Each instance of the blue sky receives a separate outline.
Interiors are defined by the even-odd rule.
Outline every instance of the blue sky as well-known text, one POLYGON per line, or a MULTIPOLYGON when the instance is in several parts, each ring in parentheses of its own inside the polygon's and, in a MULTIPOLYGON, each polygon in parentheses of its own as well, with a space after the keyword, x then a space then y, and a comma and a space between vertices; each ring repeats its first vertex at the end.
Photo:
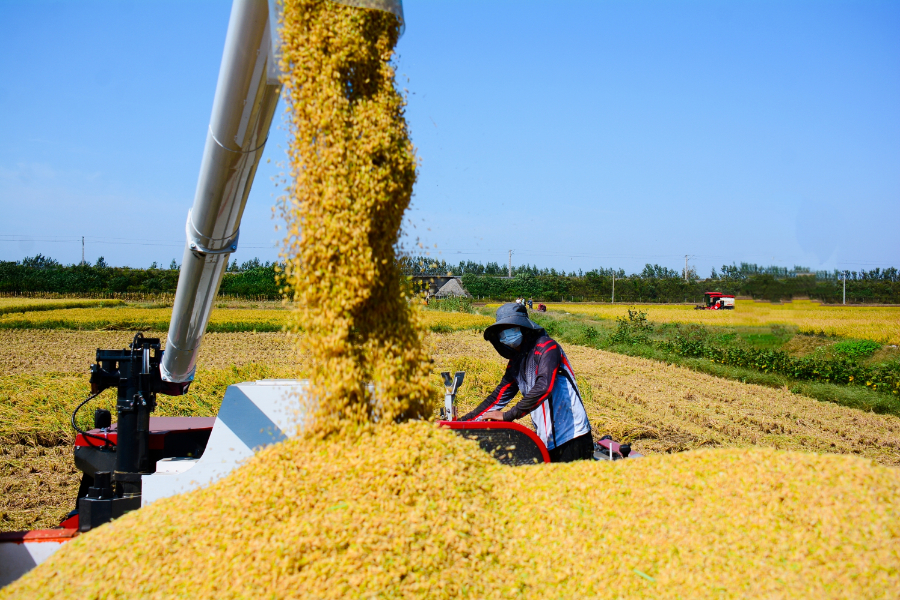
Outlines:
MULTIPOLYGON (((505 262, 510 248, 515 262, 572 270, 605 266, 637 271, 648 261, 680 270, 686 254, 702 276, 720 264, 736 262, 855 269, 900 264, 900 2, 848 2, 548 2, 406 0, 407 30, 399 45, 398 71, 409 94, 408 120, 422 162, 407 231, 439 258, 505 262)), ((109 264, 141 266, 181 259, 186 214, 193 198, 230 9, 228 1, 54 2, 43 0, 0 0, 0 201, 0 261, 42 253, 70 263, 81 259, 81 236, 86 236, 86 259, 104 256, 109 264)), ((272 217, 278 162, 284 160, 285 133, 278 116, 244 216, 238 260, 277 258, 277 235, 272 217)))

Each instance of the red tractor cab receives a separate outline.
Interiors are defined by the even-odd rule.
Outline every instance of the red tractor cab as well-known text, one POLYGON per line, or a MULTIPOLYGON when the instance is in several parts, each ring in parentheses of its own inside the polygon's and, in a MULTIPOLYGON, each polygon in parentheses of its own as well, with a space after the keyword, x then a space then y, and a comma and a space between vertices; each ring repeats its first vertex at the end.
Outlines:
POLYGON ((718 292, 704 292, 704 305, 696 306, 695 309, 714 310, 733 310, 735 307, 735 299, 734 295, 729 295, 718 292))

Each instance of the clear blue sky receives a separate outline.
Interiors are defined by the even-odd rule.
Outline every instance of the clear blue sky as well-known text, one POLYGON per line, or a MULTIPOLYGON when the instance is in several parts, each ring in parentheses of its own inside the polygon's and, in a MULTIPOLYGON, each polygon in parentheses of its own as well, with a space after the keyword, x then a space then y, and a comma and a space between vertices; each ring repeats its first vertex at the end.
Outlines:
MULTIPOLYGON (((408 119, 422 163, 408 229, 442 258, 505 262, 510 248, 515 262, 573 270, 602 266, 638 270, 648 261, 680 270, 688 253, 702 277, 714 266, 741 261, 818 268, 870 268, 900 264, 900 2, 811 2, 469 1, 406 0, 407 30, 398 47, 402 87, 410 89, 408 119)), ((42 0, 0 0, 0 248, 0 261, 42 253, 67 263, 81 260, 81 236, 87 236, 87 260, 137 266, 181 260, 185 216, 193 198, 230 9, 229 1, 53 2, 42 0)), ((276 162, 284 160, 285 131, 274 128, 245 214, 237 260, 277 258, 272 211, 276 162)))

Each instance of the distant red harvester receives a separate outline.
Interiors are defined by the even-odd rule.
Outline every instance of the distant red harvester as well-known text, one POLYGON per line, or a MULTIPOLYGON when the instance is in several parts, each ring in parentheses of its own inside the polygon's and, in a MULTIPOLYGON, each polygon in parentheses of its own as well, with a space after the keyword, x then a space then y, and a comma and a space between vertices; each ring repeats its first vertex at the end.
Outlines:
POLYGON ((705 292, 704 297, 705 305, 697 306, 694 309, 701 310, 723 310, 728 309, 733 310, 735 307, 735 299, 734 295, 729 295, 718 292, 705 292))

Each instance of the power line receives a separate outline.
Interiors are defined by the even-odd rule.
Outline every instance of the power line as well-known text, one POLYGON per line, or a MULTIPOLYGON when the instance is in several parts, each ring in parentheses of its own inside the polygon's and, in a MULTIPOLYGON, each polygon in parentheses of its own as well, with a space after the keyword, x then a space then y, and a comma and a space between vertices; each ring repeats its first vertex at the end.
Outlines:
MULTIPOLYGON (((146 240, 127 238, 106 238, 87 236, 53 236, 31 237, 8 235, 0 234, 0 242, 58 243, 64 244, 69 243, 74 244, 81 243, 83 247, 86 242, 96 245, 122 245, 168 247, 185 247, 185 242, 146 240)), ((248 244, 241 244, 238 249, 269 249, 278 247, 277 242, 266 245, 257 242, 248 244)))
MULTIPOLYGON (((59 236, 49 235, 31 236, 19 234, 0 234, 0 242, 70 244, 82 244, 132 246, 183 248, 186 242, 141 238, 93 236, 59 236)), ((569 253, 554 251, 542 251, 538 250, 524 251, 519 250, 514 252, 521 258, 540 257, 582 259, 627 260, 662 260, 685 257, 685 255, 665 254, 613 254, 569 253)), ((478 250, 464 249, 438 249, 436 253, 446 259, 456 256, 481 256, 503 252, 510 252, 510 264, 512 251, 487 248, 478 250)), ((891 265, 891 261, 874 261, 867 260, 849 260, 837 262, 835 266, 872 266, 883 267, 891 265)), ((255 242, 240 244, 239 250, 260 249, 273 249, 279 247, 280 242, 265 243, 255 242)), ((707 260, 733 260, 731 257, 718 255, 690 255, 690 258, 697 258, 707 260)))

